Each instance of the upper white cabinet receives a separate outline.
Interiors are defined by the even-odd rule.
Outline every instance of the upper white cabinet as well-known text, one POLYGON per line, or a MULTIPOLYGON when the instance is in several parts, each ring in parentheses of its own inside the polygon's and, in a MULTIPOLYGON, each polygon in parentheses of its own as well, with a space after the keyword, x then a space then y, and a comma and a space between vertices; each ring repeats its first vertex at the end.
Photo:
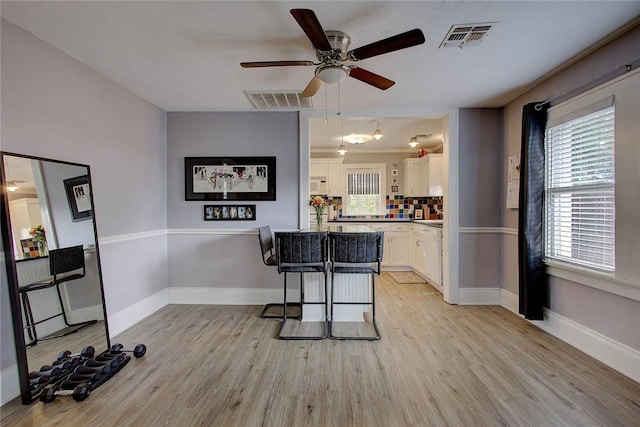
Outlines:
POLYGON ((444 175, 443 166, 443 154, 430 154, 419 160, 423 160, 420 164, 420 183, 421 185, 420 192, 422 196, 442 196, 443 194, 444 175))
POLYGON ((420 164, 422 159, 418 158, 408 158, 403 160, 404 172, 404 196, 414 197, 422 195, 420 193, 421 188, 420 181, 420 164))
POLYGON ((427 196, 443 196, 443 183, 444 179, 443 170, 443 158, 442 154, 430 154, 422 158, 408 158, 403 160, 404 170, 404 195, 412 197, 427 196))
POLYGON ((336 158, 334 159, 310 159, 310 164, 309 168, 310 172, 310 194, 325 194, 329 196, 342 196, 341 185, 341 167, 343 159, 336 158))

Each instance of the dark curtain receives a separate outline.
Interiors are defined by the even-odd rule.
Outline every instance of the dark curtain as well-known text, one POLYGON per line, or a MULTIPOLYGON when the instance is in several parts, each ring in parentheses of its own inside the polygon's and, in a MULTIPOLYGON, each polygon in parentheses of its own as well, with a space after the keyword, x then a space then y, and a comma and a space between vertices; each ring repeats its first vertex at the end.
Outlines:
POLYGON ((546 104, 540 111, 536 110, 535 105, 540 103, 531 103, 524 106, 523 110, 520 173, 519 212, 518 250, 519 260, 519 312, 524 315, 526 319, 535 320, 543 320, 543 307, 547 300, 547 283, 543 260, 543 206, 545 160, 544 149, 544 141, 547 112, 546 104))

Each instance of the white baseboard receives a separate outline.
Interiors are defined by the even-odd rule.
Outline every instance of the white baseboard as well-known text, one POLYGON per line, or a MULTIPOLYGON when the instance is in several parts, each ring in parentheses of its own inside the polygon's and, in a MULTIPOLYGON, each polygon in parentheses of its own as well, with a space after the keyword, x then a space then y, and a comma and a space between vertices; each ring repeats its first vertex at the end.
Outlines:
MULTIPOLYGON (((605 336, 555 312, 544 309, 544 321, 529 321, 534 325, 585 353, 637 382, 640 382, 640 351, 634 349, 605 336)), ((503 289, 501 293, 502 297, 502 306, 518 315, 518 296, 503 289)))
POLYGON ((459 299, 458 304, 463 305, 500 305, 501 301, 501 288, 459 288, 459 299))
POLYGON ((68 313, 68 316, 70 323, 78 323, 87 321, 92 320, 103 320, 104 318, 103 308, 102 305, 94 305, 96 306, 87 307, 75 310, 68 313))
POLYGON ((120 311, 108 315, 109 333, 111 338, 117 335, 165 306, 169 303, 168 298, 168 289, 164 289, 120 311))
POLYGON ((20 386, 18 372, 18 365, 14 364, 0 371, 0 405, 3 405, 14 399, 20 395, 20 386))
MULTIPOLYGON (((272 303, 281 302, 283 297, 283 292, 281 288, 275 289, 239 288, 217 288, 195 287, 168 287, 168 304, 202 304, 225 305, 261 305, 272 303)), ((290 301, 299 301, 299 290, 295 289, 289 289, 287 293, 290 301)))

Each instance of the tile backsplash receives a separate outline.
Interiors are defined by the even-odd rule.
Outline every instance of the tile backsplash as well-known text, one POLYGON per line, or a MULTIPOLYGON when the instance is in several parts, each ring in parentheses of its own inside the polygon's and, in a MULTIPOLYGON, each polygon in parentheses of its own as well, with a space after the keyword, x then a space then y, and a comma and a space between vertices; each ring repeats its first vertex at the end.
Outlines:
MULTIPOLYGON (((442 219, 443 200, 443 196, 415 197, 408 197, 393 194, 395 195, 387 195, 385 200, 386 214, 382 215, 368 216, 367 219, 409 219, 414 218, 414 211, 423 209, 423 219, 442 219)), ((333 206, 338 218, 351 219, 356 219, 361 216, 348 216, 342 214, 342 201, 340 197, 328 197, 327 202, 333 206)))

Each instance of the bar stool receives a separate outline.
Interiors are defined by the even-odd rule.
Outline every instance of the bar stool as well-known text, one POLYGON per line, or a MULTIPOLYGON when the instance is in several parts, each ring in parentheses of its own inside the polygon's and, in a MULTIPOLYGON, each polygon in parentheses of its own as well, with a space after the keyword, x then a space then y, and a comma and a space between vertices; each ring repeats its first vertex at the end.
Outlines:
POLYGON ((79 245, 71 247, 51 250, 49 252, 50 273, 52 278, 36 282, 23 286, 19 289, 26 320, 25 327, 31 340, 26 346, 33 345, 42 340, 56 338, 68 335, 97 322, 97 320, 93 320, 76 323, 69 323, 60 289, 61 285, 67 282, 85 277, 85 263, 83 246, 79 245), (31 306, 29 299, 29 293, 35 291, 52 287, 55 286, 59 302, 61 308, 61 312, 42 320, 35 321, 31 306), (72 327, 79 326, 72 330, 42 338, 37 337, 36 325, 59 316, 62 316, 67 327, 72 327))
POLYGON ((375 275, 380 275, 383 252, 384 232, 367 233, 363 232, 337 232, 329 234, 330 242, 331 280, 332 278, 331 297, 330 338, 340 340, 379 340, 381 336, 376 323, 375 310, 375 275), (333 332, 334 323, 333 318, 335 305, 370 305, 372 310, 372 324, 375 332, 375 336, 336 336, 333 332), (335 278, 335 273, 344 274, 366 274, 371 276, 370 299, 366 301, 335 301, 334 296, 337 284, 335 278))
POLYGON ((276 258, 279 273, 284 273, 284 282, 283 319, 278 333, 278 337, 285 340, 322 339, 327 338, 329 332, 327 306, 327 292, 328 258, 327 247, 328 233, 324 231, 314 232, 275 232, 276 246, 276 258), (306 335, 300 336, 292 335, 284 336, 283 331, 289 318, 287 314, 287 279, 288 273, 299 273, 301 289, 304 289, 304 273, 324 273, 323 287, 324 301, 305 301, 301 292, 301 304, 315 304, 324 306, 323 335, 306 335))
MULTIPOLYGON (((260 245, 263 263, 268 266, 278 267, 277 266, 276 254, 274 252, 273 238, 270 226, 266 225, 258 228, 258 234, 260 245)), ((284 305, 281 303, 267 303, 264 307, 260 315, 261 318, 275 318, 282 319, 284 315, 280 313, 276 314, 266 314, 273 307, 279 308, 284 312, 284 305)), ((289 316, 291 317, 300 318, 302 313, 301 303, 294 303, 296 302, 288 304, 292 307, 299 307, 299 316, 289 316)))

